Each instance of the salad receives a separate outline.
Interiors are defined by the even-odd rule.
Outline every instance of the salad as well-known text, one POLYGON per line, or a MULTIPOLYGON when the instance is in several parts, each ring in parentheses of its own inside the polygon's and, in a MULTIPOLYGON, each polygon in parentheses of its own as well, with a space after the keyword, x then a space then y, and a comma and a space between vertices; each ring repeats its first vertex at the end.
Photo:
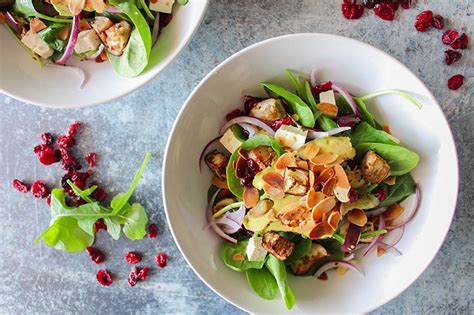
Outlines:
POLYGON ((268 96, 263 97, 245 96, 243 109, 236 109, 228 114, 218 136, 207 144, 200 157, 200 168, 203 159, 213 173, 208 195, 207 226, 224 239, 220 247, 220 256, 224 264, 233 270, 245 273, 249 286, 262 298, 272 300, 280 292, 286 307, 291 309, 295 302, 294 294, 288 284, 289 275, 301 277, 314 276, 323 280, 328 279, 327 271, 335 268, 340 276, 349 270, 364 274, 357 261, 374 250, 380 255, 388 251, 401 254, 395 246, 401 239, 406 225, 416 214, 421 197, 419 189, 410 173, 419 163, 419 155, 405 147, 392 135, 388 126, 377 121, 366 107, 365 102, 382 94, 399 94, 420 108, 420 103, 408 93, 396 90, 384 90, 357 98, 337 82, 317 84, 314 72, 307 78, 286 70, 295 92, 273 83, 261 83, 268 96), (406 210, 401 203, 412 194, 416 196, 414 206, 406 210), (222 145, 225 149, 210 149, 222 145))
MULTIPOLYGON (((24 49, 42 66, 45 61, 48 66, 55 65, 66 66, 73 54, 84 60, 94 60, 101 62, 108 60, 118 74, 125 77, 134 77, 142 73, 149 63, 151 50, 155 44, 161 31, 171 20, 175 0, 23 0, 1 0, 0 5, 0 21, 4 22, 7 29, 24 49)), ((177 0, 178 5, 185 5, 188 0, 177 0)), ((77 72, 82 70, 69 66, 68 68, 77 72)))

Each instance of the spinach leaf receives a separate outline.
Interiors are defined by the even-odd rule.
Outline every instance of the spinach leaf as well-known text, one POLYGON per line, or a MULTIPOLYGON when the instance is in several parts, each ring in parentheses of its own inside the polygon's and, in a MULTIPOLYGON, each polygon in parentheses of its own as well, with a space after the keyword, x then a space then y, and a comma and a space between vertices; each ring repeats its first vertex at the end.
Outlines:
POLYGON ((273 300, 278 292, 278 287, 277 283, 275 279, 268 269, 264 267, 265 268, 259 269, 250 269, 246 270, 246 275, 248 283, 252 290, 256 293, 261 297, 268 300, 273 300))
POLYGON ((309 81, 306 80, 304 83, 304 89, 307 101, 309 106, 313 112, 316 120, 317 119, 318 119, 321 114, 321 113, 316 107, 317 104, 312 93, 311 87, 309 81))
POLYGON ((242 142, 248 139, 248 135, 244 132, 244 130, 240 125, 236 124, 235 124, 230 127, 234 135, 237 139, 242 141, 242 142))
POLYGON ((387 184, 385 188, 387 192, 387 198, 380 203, 380 206, 383 207, 391 205, 397 202, 401 202, 402 201, 409 196, 415 193, 415 182, 413 178, 410 174, 406 174, 398 177, 396 179, 395 185, 389 186, 387 184))
POLYGON ((382 130, 379 130, 374 128, 366 122, 363 122, 358 125, 353 134, 349 135, 353 146, 356 146, 362 143, 380 143, 394 145, 399 145, 394 141, 393 141, 389 134, 382 130))
POLYGON ((295 113, 299 116, 299 120, 302 125, 308 127, 314 127, 315 123, 315 119, 312 111, 308 105, 298 96, 278 85, 270 83, 261 83, 267 90, 269 90, 285 100, 291 107, 294 113, 295 113))
POLYGON ((307 273, 298 276, 306 277, 315 275, 314 274, 322 265, 331 260, 339 260, 344 258, 344 253, 339 250, 341 244, 338 240, 330 238, 326 238, 328 239, 323 239, 317 240, 317 244, 318 243, 324 247, 328 251, 328 256, 325 257, 317 261, 310 269, 307 273))
POLYGON ((177 0, 177 3, 182 6, 186 5, 187 4, 189 0, 177 0))
POLYGON ((65 24, 55 23, 50 25, 45 29, 44 29, 39 32, 38 31, 38 36, 44 40, 51 48, 57 51, 63 51, 65 47, 65 42, 57 38, 56 36, 57 30, 65 26, 63 25, 65 24))
POLYGON ((209 203, 211 201, 212 197, 217 191, 219 188, 217 186, 211 185, 208 190, 207 195, 207 202, 209 203))
POLYGON ((146 234, 146 225, 148 221, 147 213, 142 205, 138 203, 134 203, 123 216, 127 217, 123 227, 123 232, 128 239, 135 240, 142 239, 146 234))
POLYGON ((318 123, 320 127, 323 131, 327 131, 338 127, 336 123, 330 118, 324 115, 321 115, 317 120, 318 123))
POLYGON ((151 20, 155 20, 155 19, 154 15, 153 15, 148 7, 148 6, 145 1, 146 0, 138 0, 141 7, 145 12, 145 13, 151 20))
POLYGON ((32 0, 16 0, 13 5, 12 8, 13 12, 19 16, 26 18, 29 17, 38 17, 44 20, 53 22, 62 23, 71 23, 73 19, 61 19, 50 17, 39 12, 35 9, 34 5, 32 0))
POLYGON ((379 154, 380 156, 388 162, 391 168, 391 175, 396 176, 404 175, 408 173, 416 167, 419 161, 419 157, 418 154, 406 148, 402 147, 398 145, 393 145, 378 143, 362 143, 355 146, 355 148, 359 156, 367 151, 372 150, 379 154))
POLYGON ((340 96, 336 99, 336 104, 338 108, 338 115, 340 114, 344 115, 345 114, 353 114, 353 111, 351 107, 344 97, 340 96))
POLYGON ((291 255, 284 261, 285 265, 290 265, 300 259, 308 253, 311 249, 312 245, 312 241, 309 239, 305 238, 301 238, 297 244, 296 242, 296 245, 291 255))
POLYGON ((266 261, 265 265, 276 280, 281 295, 285 303, 286 308, 291 309, 295 303, 295 298, 293 293, 287 282, 287 274, 285 264, 281 261, 276 258, 272 255, 268 255, 267 261, 266 261))
POLYGON ((224 242, 221 244, 220 251, 220 256, 225 265, 230 268, 236 271, 245 271, 249 269, 260 269, 265 265, 265 260, 259 261, 248 261, 246 254, 246 250, 248 243, 248 239, 240 241, 236 243, 224 242), (244 259, 240 259, 234 260, 235 255, 244 257, 244 259))
POLYGON ((373 127, 378 129, 382 129, 382 126, 377 122, 375 120, 372 115, 368 110, 365 104, 362 100, 358 98, 354 98, 354 100, 360 111, 362 116, 363 121, 365 121, 371 125, 373 127))
POLYGON ((295 87, 296 93, 299 97, 303 97, 303 88, 301 85, 299 80, 295 78, 296 77, 292 74, 291 70, 287 69, 285 71, 295 87))

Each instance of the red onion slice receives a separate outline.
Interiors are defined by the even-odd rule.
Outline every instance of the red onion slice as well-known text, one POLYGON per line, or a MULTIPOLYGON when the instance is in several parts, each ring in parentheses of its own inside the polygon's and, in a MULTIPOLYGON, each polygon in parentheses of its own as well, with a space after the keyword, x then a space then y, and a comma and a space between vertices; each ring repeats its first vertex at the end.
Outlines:
POLYGON ((81 90, 86 83, 86 77, 84 72, 81 68, 73 66, 66 66, 49 63, 48 63, 44 66, 56 69, 62 71, 66 71, 70 73, 72 73, 79 78, 79 87, 81 90))
POLYGON ((344 242, 340 247, 341 252, 350 252, 354 250, 355 250, 357 244, 360 238, 361 232, 361 228, 358 226, 354 224, 350 223, 347 233, 345 237, 344 242))
POLYGON ((402 252, 395 247, 393 246, 391 246, 383 242, 379 242, 378 245, 383 247, 382 248, 386 251, 391 251, 393 253, 398 256, 402 256, 403 254, 402 252))
POLYGON ((220 139, 223 136, 219 136, 213 139, 205 145, 205 146, 200 155, 199 160, 199 170, 202 171, 202 161, 208 148, 216 141, 220 139))
MULTIPOLYGON (((379 243, 383 236, 383 234, 378 234, 380 235, 375 236, 372 241, 367 248, 363 255, 364 256, 365 256, 379 243)), ((383 217, 383 216, 380 215, 379 218, 378 230, 381 230, 385 228, 385 221, 383 217)))
POLYGON ((252 137, 256 134, 257 131, 256 128, 252 125, 247 123, 239 123, 239 124, 248 134, 250 139, 252 137))
POLYGON ((317 131, 310 129, 304 128, 309 131, 308 132, 307 139, 310 140, 318 138, 322 138, 335 135, 342 132, 346 131, 351 130, 351 127, 337 127, 339 128, 335 128, 328 131, 317 131))
POLYGON ((415 198, 416 196, 415 204, 413 208, 412 212, 407 219, 406 219, 400 223, 393 226, 389 226, 385 227, 385 229, 390 230, 394 230, 406 225, 412 221, 416 215, 419 209, 421 202, 421 192, 419 187, 417 183, 415 186, 415 198))
POLYGON ((97 50, 94 54, 90 56, 86 56, 86 59, 89 60, 95 60, 103 51, 105 47, 103 44, 100 44, 97 50))
POLYGON ((339 267, 344 267, 352 270, 357 272, 363 276, 365 276, 365 274, 362 269, 355 264, 351 262, 342 260, 331 260, 321 266, 316 272, 314 276, 316 277, 320 277, 323 273, 331 269, 339 267))
POLYGON ((357 117, 361 117, 361 114, 358 107, 349 91, 342 86, 338 83, 333 82, 332 85, 332 89, 340 94, 348 103, 351 107, 353 112, 357 117))
POLYGON ((160 31, 160 15, 158 12, 155 17, 155 19, 152 30, 152 47, 156 44, 160 31))
POLYGON ((382 208, 378 208, 374 210, 368 211, 365 212, 368 217, 372 217, 377 216, 383 213, 387 210, 387 207, 380 207, 382 208))
POLYGON ((403 226, 400 228, 395 230, 391 230, 388 234, 385 234, 384 241, 384 242, 389 248, 393 247, 399 243, 403 236, 405 231, 405 226, 403 226), (395 236, 392 241, 388 242, 387 243, 386 239, 391 237, 393 233, 397 233, 395 232, 399 232, 398 235, 395 236))
POLYGON ((244 205, 241 205, 239 209, 235 211, 231 212, 227 212, 222 216, 217 219, 215 221, 224 232, 228 234, 232 234, 235 233, 241 229, 244 216, 245 216, 246 209, 244 205))
POLYGON ((5 21, 9 27, 10 26, 17 34, 21 34, 21 30, 18 23, 12 14, 8 11, 4 11, 5 21))
POLYGON ((229 241, 233 243, 237 243, 237 240, 229 236, 221 229, 219 227, 216 223, 214 217, 213 219, 212 211, 212 207, 217 196, 221 189, 218 189, 214 194, 211 199, 208 205, 206 212, 207 221, 209 222, 210 226, 216 234, 229 241))
POLYGON ((73 17, 71 34, 70 36, 64 52, 62 56, 56 61, 56 64, 63 65, 65 65, 72 55, 75 46, 78 38, 79 30, 80 14, 73 17))
POLYGON ((239 123, 247 123, 258 127, 266 131, 269 135, 273 137, 275 133, 271 127, 270 127, 262 121, 254 117, 246 116, 241 116, 230 120, 223 125, 220 130, 220 135, 223 135, 227 129, 231 127, 233 125, 239 123))

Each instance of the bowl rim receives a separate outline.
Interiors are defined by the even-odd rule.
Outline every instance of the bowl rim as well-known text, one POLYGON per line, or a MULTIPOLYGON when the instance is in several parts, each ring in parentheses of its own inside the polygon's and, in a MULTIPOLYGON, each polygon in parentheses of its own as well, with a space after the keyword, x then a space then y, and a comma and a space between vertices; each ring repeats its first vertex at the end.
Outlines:
MULTIPOLYGON (((210 0, 199 0, 204 2, 204 6, 197 20, 196 26, 187 38, 169 55, 169 59, 163 63, 159 63, 147 71, 152 74, 148 79, 141 82, 129 90, 125 90, 120 92, 115 95, 105 99, 93 101, 88 104, 74 105, 68 107, 51 105, 43 102, 39 102, 28 96, 19 96, 9 92, 0 87, 0 93, 25 103, 46 108, 63 109, 75 109, 96 106, 102 104, 107 103, 130 94, 134 92, 155 78, 159 74, 168 68, 169 65, 174 62, 188 45, 200 27, 209 6, 210 0), (159 64, 162 67, 158 67, 159 64)), ((126 78, 132 80, 135 78, 126 78)), ((113 74, 119 76, 119 75, 115 73, 113 74)), ((139 78, 143 73, 138 76, 139 78)))
POLYGON ((425 271, 438 253, 444 243, 453 220, 457 204, 459 188, 459 161, 455 142, 451 128, 444 112, 429 88, 411 70, 397 59, 378 48, 362 41, 352 38, 335 34, 314 32, 310 33, 301 33, 287 34, 266 39, 246 47, 230 56, 216 66, 203 78, 186 99, 177 116, 168 137, 163 160, 162 173, 162 196, 166 219, 175 243, 188 265, 199 278, 209 288, 215 293, 229 303, 242 310, 251 313, 251 311, 244 308, 236 303, 229 297, 223 295, 206 281, 190 262, 187 256, 178 241, 168 211, 168 202, 166 197, 167 191, 167 176, 166 174, 167 162, 170 157, 169 152, 172 140, 177 130, 177 125, 189 105, 191 100, 204 84, 216 73, 228 63, 243 54, 260 46, 265 45, 271 42, 285 40, 289 38, 298 37, 326 36, 354 42, 363 46, 368 49, 375 50, 394 61, 399 66, 410 72, 420 84, 425 87, 428 92, 427 96, 436 106, 448 127, 449 132, 448 137, 448 143, 451 148, 455 158, 455 163, 454 167, 455 173, 453 178, 456 186, 454 202, 449 219, 449 224, 445 230, 442 239, 433 255, 427 259, 417 275, 405 286, 396 294, 382 299, 372 308, 367 310, 368 313, 386 304, 397 297, 413 284, 425 271))

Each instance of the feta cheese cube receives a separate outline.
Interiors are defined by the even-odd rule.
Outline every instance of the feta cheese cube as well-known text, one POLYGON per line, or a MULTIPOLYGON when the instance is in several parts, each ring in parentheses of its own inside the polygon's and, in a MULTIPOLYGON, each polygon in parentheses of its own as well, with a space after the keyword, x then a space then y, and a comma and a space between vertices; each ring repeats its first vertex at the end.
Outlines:
POLYGON ((232 153, 238 148, 239 148, 242 143, 242 141, 237 138, 234 134, 230 127, 220 139, 220 143, 231 153, 232 153))
POLYGON ((172 13, 172 8, 175 1, 176 0, 150 0, 149 6, 150 10, 166 13, 172 13))
POLYGON ((86 30, 79 32, 77 41, 75 46, 74 47, 74 51, 79 54, 84 53, 90 51, 96 50, 100 44, 100 40, 97 34, 94 29, 88 29, 90 30, 86 30))
POLYGON ((252 237, 254 238, 250 238, 246 249, 246 253, 248 261, 260 261, 264 260, 267 254, 267 252, 262 246, 262 237, 252 237))
POLYGON ((328 90, 330 91, 321 92, 319 95, 320 103, 326 103, 336 105, 336 102, 334 92, 333 90, 328 90))
POLYGON ((31 30, 30 30, 22 37, 21 41, 24 45, 31 49, 34 52, 43 58, 47 59, 53 55, 54 51, 40 36, 31 30))
POLYGON ((286 147, 290 147, 291 149, 296 150, 305 144, 306 139, 308 131, 300 129, 296 127, 289 125, 283 125, 275 132, 275 139, 281 144, 286 147))

